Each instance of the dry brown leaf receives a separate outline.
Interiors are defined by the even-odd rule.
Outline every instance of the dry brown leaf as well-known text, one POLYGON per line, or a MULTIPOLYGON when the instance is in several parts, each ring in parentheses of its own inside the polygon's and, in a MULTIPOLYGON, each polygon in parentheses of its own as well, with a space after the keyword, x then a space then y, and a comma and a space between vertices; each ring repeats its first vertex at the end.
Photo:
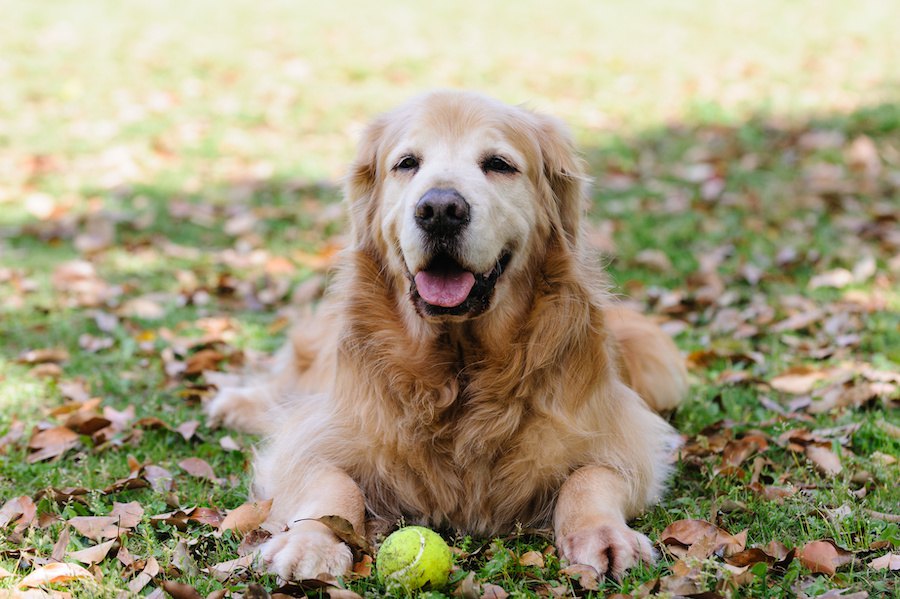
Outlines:
POLYGON ((822 320, 825 316, 824 312, 817 310, 810 310, 812 311, 801 312, 793 315, 771 326, 770 331, 774 333, 779 333, 791 331, 796 331, 806 329, 812 325, 822 320))
POLYGON ((160 569, 157 560, 153 557, 149 557, 146 561, 144 569, 134 578, 127 585, 130 592, 136 595, 159 573, 160 569))
POLYGON ((367 539, 356 531, 348 520, 340 516, 334 515, 326 515, 315 520, 325 525, 342 541, 348 544, 352 549, 361 551, 370 554, 372 553, 372 549, 367 539))
POLYGON ((164 468, 150 464, 143 468, 143 475, 155 492, 164 493, 171 491, 174 485, 174 475, 169 471, 164 468))
POLYGON ((208 525, 217 528, 221 523, 224 517, 216 508, 209 508, 193 507, 157 515, 150 518, 150 522, 155 526, 164 523, 174 526, 180 530, 185 530, 190 522, 208 525))
POLYGON ((123 533, 127 531, 126 527, 118 526, 119 516, 77 516, 68 520, 69 525, 76 529, 81 534, 93 540, 98 541, 117 538, 123 533))
POLYGON ((163 581, 161 584, 162 588, 174 599, 204 599, 202 595, 193 587, 187 584, 174 581, 163 581))
POLYGON ((242 451, 241 447, 229 436, 225 436, 220 439, 219 443, 222 448, 228 451, 242 451))
POLYGON ((69 352, 63 348, 41 348, 27 351, 21 354, 16 360, 17 363, 24 364, 37 364, 54 363, 59 364, 69 360, 69 352))
POLYGON ((759 548, 749 548, 725 558, 726 563, 735 566, 741 567, 750 566, 760 562, 771 563, 778 561, 776 557, 768 554, 763 550, 759 548))
POLYGON ((889 553, 874 559, 869 562, 869 567, 875 569, 886 569, 892 571, 900 570, 900 554, 889 553))
POLYGON ((211 466, 203 459, 195 457, 190 457, 179 462, 178 465, 190 475, 199 478, 206 479, 212 481, 216 481, 217 479, 211 466))
POLYGON ((373 565, 373 558, 369 555, 363 555, 361 559, 353 564, 353 574, 360 578, 366 578, 372 575, 373 565))
POLYGON ((239 533, 244 534, 258 528, 265 521, 269 514, 272 504, 272 499, 262 501, 246 503, 230 511, 223 520, 219 528, 220 531, 229 530, 234 530, 239 533))
POLYGON ((215 564, 201 570, 206 572, 220 582, 224 582, 231 578, 244 572, 251 567, 256 555, 252 553, 235 559, 215 564))
POLYGON ((186 440, 184 441, 190 441, 194 436, 196 432, 200 425, 200 422, 196 420, 190 420, 183 423, 174 429, 177 432, 186 440))
POLYGON ((670 259, 663 251, 655 249, 646 249, 639 252, 634 258, 635 263, 640 266, 654 270, 663 273, 668 273, 672 271, 673 267, 670 259))
POLYGON ((482 593, 479 599, 506 599, 509 597, 509 593, 504 589, 498 585, 490 583, 485 583, 482 587, 482 593))
POLYGON ((15 532, 20 532, 32 524, 36 515, 36 506, 30 497, 26 496, 20 496, 8 500, 0 509, 0 528, 4 528, 10 523, 15 523, 15 532))
POLYGON ((562 575, 577 581, 580 587, 585 590, 592 591, 598 590, 600 586, 599 576, 596 570, 591 566, 580 564, 572 564, 558 572, 562 575))
POLYGON ((121 305, 117 311, 120 316, 145 320, 157 320, 161 319, 165 316, 166 312, 165 308, 155 298, 148 296, 136 297, 128 300, 121 305))
POLYGON ((90 565, 102 562, 113 547, 117 543, 117 539, 113 539, 108 541, 80 550, 67 553, 68 557, 72 558, 82 563, 90 565))
POLYGON ((822 540, 808 543, 799 551, 798 556, 804 566, 814 573, 821 573, 832 577, 838 568, 851 562, 854 558, 854 554, 838 546, 832 540, 822 540))
POLYGON ((815 289, 823 287, 840 288, 846 287, 856 280, 852 272, 844 268, 839 268, 827 271, 814 276, 809 280, 809 289, 815 289))
POLYGON ((540 568, 544 567, 545 563, 543 554, 537 551, 528 551, 518 558, 519 564, 522 566, 534 566, 540 568))
POLYGON ((829 374, 827 371, 820 370, 804 366, 798 366, 790 369, 770 380, 770 385, 775 389, 785 393, 797 395, 802 395, 810 393, 819 381, 827 379, 829 374))
POLYGON ((144 508, 136 501, 125 503, 114 502, 110 515, 119 519, 119 526, 123 528, 132 528, 139 524, 144 514, 144 508))
POLYGON ((51 584, 64 584, 76 580, 94 581, 93 575, 87 570, 81 566, 71 563, 52 562, 34 570, 16 585, 20 588, 34 588, 51 584))
POLYGON ((70 534, 68 526, 64 526, 55 544, 51 553, 51 560, 57 562, 62 562, 66 554, 66 550, 70 540, 70 534))
POLYGON ((705 538, 711 536, 715 538, 715 542, 709 544, 711 551, 706 557, 713 553, 726 556, 742 551, 746 544, 746 530, 734 536, 706 521, 691 519, 685 519, 674 522, 665 528, 660 536, 661 540, 673 554, 679 557, 684 557, 689 551, 691 546, 705 538))
POLYGON ((13 416, 13 419, 6 434, 0 437, 0 454, 4 453, 7 446, 17 443, 24 435, 25 427, 25 423, 13 416))
POLYGON ((817 444, 811 444, 805 447, 806 456, 821 473, 828 476, 836 476, 842 472, 842 467, 840 459, 833 451, 826 446, 817 444))
POLYGON ((215 349, 202 349, 192 355, 187 359, 184 374, 188 376, 194 376, 202 374, 205 371, 216 371, 220 370, 220 363, 228 359, 227 355, 220 351, 215 349))
POLYGON ((722 466, 715 470, 719 473, 733 473, 747 459, 755 453, 765 451, 768 447, 768 442, 765 437, 759 434, 748 434, 740 439, 729 441, 723 450, 722 455, 722 466))
POLYGON ((34 433, 29 441, 28 446, 32 451, 25 460, 29 463, 33 463, 49 459, 55 458, 64 454, 79 444, 79 435, 70 429, 64 426, 58 426, 53 428, 48 429, 34 433))

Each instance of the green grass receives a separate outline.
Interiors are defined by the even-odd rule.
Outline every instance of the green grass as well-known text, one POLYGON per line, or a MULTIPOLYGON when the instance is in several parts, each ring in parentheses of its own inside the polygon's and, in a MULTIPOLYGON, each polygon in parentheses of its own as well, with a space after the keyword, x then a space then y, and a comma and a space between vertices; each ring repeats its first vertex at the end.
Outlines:
MULTIPOLYGON (((250 436, 202 427, 189 442, 174 430, 126 428, 100 448, 83 436, 79 447, 52 462, 26 463, 32 427, 60 423, 50 412, 64 403, 63 386, 79 378, 102 405, 177 425, 202 416, 197 395, 206 392, 203 379, 168 376, 163 367, 196 352, 173 339, 198 339, 218 324, 227 331, 217 349, 254 355, 279 347, 292 292, 315 274, 311 259, 342 231, 336 187, 363 122, 413 93, 435 87, 469 87, 550 112, 570 122, 595 178, 593 223, 612 222, 616 252, 604 257, 618 293, 681 325, 676 341, 687 355, 717 354, 692 368, 691 398, 672 418, 689 443, 702 443, 723 426, 736 438, 758 429, 771 440, 759 481, 802 489, 781 502, 766 500, 749 487, 752 457, 736 475, 716 474, 721 454, 687 456, 677 463, 668 495, 633 524, 660 547, 664 527, 681 518, 712 519, 731 534, 747 529, 749 547, 777 540, 790 547, 829 537, 858 556, 833 578, 813 574, 795 559, 781 575, 757 567, 733 597, 815 596, 835 587, 900 598, 897 577, 868 567, 868 561, 900 545, 899 528, 865 511, 898 513, 900 466, 881 462, 876 455, 900 456, 900 444, 878 422, 898 423, 897 392, 857 407, 783 419, 760 399, 786 403, 793 398, 764 385, 791 366, 869 365, 885 373, 900 371, 900 266, 897 262, 900 178, 900 49, 894 36, 900 8, 888 2, 721 2, 557 3, 550 15, 541 3, 448 3, 427 11, 410 2, 305 5, 289 2, 0 2, 0 290, 0 437, 23 426, 23 437, 0 448, 0 502, 52 488, 84 487, 83 501, 36 500, 43 526, 0 537, 1 589, 14 587, 35 561, 49 558, 67 518, 110 513, 114 502, 140 501, 146 516, 121 542, 137 559, 157 558, 163 570, 142 594, 167 580, 182 580, 205 594, 223 588, 242 593, 251 582, 275 589, 275 578, 256 574, 221 583, 199 570, 170 566, 185 546, 198 569, 237 557, 239 540, 194 523, 185 531, 153 526, 148 518, 180 506, 235 507, 244 502, 249 482, 250 436), (822 476, 805 457, 774 442, 792 427, 816 430, 859 424, 843 443, 833 442, 845 469, 835 477, 822 476), (74 299, 72 284, 53 285, 54 270, 77 257, 91 262, 110 295, 93 308, 74 299), (129 474, 129 458, 172 471, 176 484, 169 493, 143 488, 103 495, 102 489, 129 474), (25 351, 52 347, 69 350, 60 377, 40 378, 17 358, 25 351), (852 269, 871 255, 876 271, 841 289, 809 286, 813 277, 837 268, 852 269), (78 251, 91 221, 113 224, 112 245, 94 254, 78 251), (808 328, 778 333, 772 325, 812 307, 826 314, 808 328), (177 465, 189 456, 209 462, 220 483, 192 478, 177 465), (870 139, 878 166, 867 180, 851 147, 870 139), (140 296, 163 309, 158 320, 131 316, 122 306, 140 296), (709 300, 702 265, 713 255, 720 289, 709 300), (662 250, 673 266, 658 270, 638 258, 645 249, 662 250), (111 339, 113 346, 90 353, 78 341, 85 334, 111 339), (695 179, 706 164, 722 179, 717 191, 695 179), (741 336, 722 324, 730 314, 756 330, 741 336), (751 382, 720 382, 729 371, 746 372, 751 382), (246 451, 226 451, 218 442, 228 434, 246 451), (815 174, 837 169, 824 189, 815 174)), ((560 587, 580 593, 551 554, 542 568, 519 565, 517 556, 551 545, 543 536, 514 535, 500 540, 447 537, 460 551, 455 583, 470 573, 515 595, 532 596, 560 587)), ((100 583, 59 585, 79 596, 115 596, 134 575, 112 553, 99 565, 100 583)), ((665 552, 657 564, 634 569, 621 583, 606 580, 595 594, 630 593, 671 572, 676 559, 665 552)), ((732 579, 718 558, 703 563, 703 590, 724 590, 732 579)), ((385 589, 372 577, 346 581, 359 594, 379 597, 385 589)), ((68 552, 94 544, 72 529, 68 552)))

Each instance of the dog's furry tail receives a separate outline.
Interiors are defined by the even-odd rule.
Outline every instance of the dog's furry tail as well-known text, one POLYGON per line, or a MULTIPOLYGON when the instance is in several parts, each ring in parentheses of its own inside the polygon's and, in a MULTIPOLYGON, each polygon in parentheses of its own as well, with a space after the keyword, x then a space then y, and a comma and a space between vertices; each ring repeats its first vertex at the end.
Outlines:
POLYGON ((618 361, 623 378, 644 400, 655 412, 664 413, 673 410, 683 401, 688 389, 687 373, 684 360, 671 338, 652 320, 632 310, 612 305, 604 310, 606 328, 613 334, 618 346, 618 361))

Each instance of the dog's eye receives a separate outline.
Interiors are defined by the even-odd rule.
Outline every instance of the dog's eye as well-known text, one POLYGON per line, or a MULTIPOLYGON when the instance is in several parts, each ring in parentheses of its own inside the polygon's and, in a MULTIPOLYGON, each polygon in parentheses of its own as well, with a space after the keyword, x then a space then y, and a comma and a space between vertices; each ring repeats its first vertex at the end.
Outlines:
POLYGON ((421 163, 417 157, 411 155, 407 155, 400 159, 400 161, 396 163, 392 170, 408 171, 417 169, 421 163))
POLYGON ((499 156, 490 156, 483 160, 481 164, 482 169, 485 173, 489 172, 506 173, 515 173, 519 171, 503 158, 499 156))

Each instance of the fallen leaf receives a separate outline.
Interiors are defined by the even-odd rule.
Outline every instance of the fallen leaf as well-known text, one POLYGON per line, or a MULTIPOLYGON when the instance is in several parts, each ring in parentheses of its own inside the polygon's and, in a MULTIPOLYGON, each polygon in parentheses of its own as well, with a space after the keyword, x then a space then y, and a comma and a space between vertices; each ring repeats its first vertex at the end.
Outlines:
POLYGON ((179 462, 178 465, 190 475, 199 478, 206 479, 212 481, 216 481, 217 479, 211 466, 204 460, 194 457, 190 457, 179 462))
POLYGON ((357 532, 349 521, 342 517, 334 515, 328 515, 315 519, 315 520, 325 525, 342 541, 348 544, 352 549, 361 551, 364 553, 372 553, 371 547, 366 538, 357 532))
POLYGON ((31 364, 60 363, 68 361, 70 356, 68 351, 62 348, 46 348, 42 349, 36 349, 27 351, 19 355, 15 362, 22 364, 31 364))
POLYGON ((66 550, 70 540, 70 534, 68 526, 64 526, 55 544, 51 553, 51 560, 57 562, 62 562, 66 554, 66 550))
POLYGON ((640 266, 654 270, 658 272, 665 273, 671 272, 673 268, 672 263, 667 254, 660 250, 654 249, 646 249, 639 252, 634 258, 635 263, 640 266))
POLYGON ((155 577, 156 577, 160 570, 157 560, 153 557, 149 557, 146 561, 144 569, 134 578, 127 585, 130 592, 136 595, 155 577))
POLYGON ((740 439, 729 441, 723 450, 722 455, 722 466, 716 469, 716 473, 734 473, 741 464, 753 454, 764 451, 768 448, 768 442, 762 435, 756 434, 748 434, 740 439))
POLYGON ((32 524, 36 515, 36 506, 30 497, 26 496, 21 496, 7 500, 0 510, 0 528, 5 528, 11 522, 15 524, 14 532, 20 532, 32 524))
POLYGON ((128 528, 117 525, 120 519, 118 516, 79 516, 68 519, 68 523, 84 536, 96 541, 118 538, 128 528))
POLYGON ((822 540, 808 543, 799 550, 798 557, 803 565, 814 573, 821 573, 833 577, 838 568, 851 562, 854 558, 854 554, 838 546, 832 540, 822 540))
POLYGON ((58 457, 78 445, 80 439, 78 434, 64 426, 59 426, 34 433, 29 441, 28 448, 34 451, 25 458, 28 463, 33 463, 58 457))
POLYGON ((114 502, 110 515, 119 519, 119 526, 125 528, 132 528, 139 524, 144 514, 144 508, 136 501, 125 503, 114 502))
MULTIPOLYGON (((482 593, 479 599, 506 599, 509 597, 509 593, 504 589, 498 585, 490 583, 485 583, 482 587, 482 593)), ((328 596, 332 596, 330 592, 328 596)))
POLYGON ((25 429, 25 423, 13 416, 13 419, 7 432, 7 433, 0 437, 0 454, 4 453, 7 446, 15 444, 23 437, 25 429))
MULTIPOLYGON (((330 599, 362 599, 362 596, 351 590, 337 587, 332 587, 325 590, 330 599)), ((247 599, 252 599, 246 595, 247 599)))
POLYGON ((264 501, 247 503, 236 508, 230 511, 223 520, 219 527, 219 531, 230 530, 234 530, 239 533, 243 534, 259 528, 268 516, 272 505, 272 498, 264 501))
POLYGON ((135 297, 124 302, 119 308, 117 312, 120 316, 145 320, 157 320, 161 319, 165 316, 166 312, 165 308, 155 299, 148 297, 135 297))
POLYGON ((241 447, 229 436, 225 436, 220 439, 219 443, 222 448, 229 451, 242 451, 241 447))
POLYGON ((96 564, 102 562, 113 547, 117 543, 117 539, 110 540, 81 550, 69 552, 67 556, 85 564, 96 564))
POLYGON ((889 553, 874 559, 869 562, 869 567, 875 569, 886 569, 892 571, 900 570, 900 554, 889 553))
POLYGON ((153 490, 159 493, 163 493, 171 491, 174 485, 174 475, 166 469, 155 465, 149 464, 143 468, 143 475, 153 490))
POLYGON ((815 289, 823 287, 840 288, 846 287, 855 281, 853 273, 844 268, 839 268, 821 273, 812 277, 809 282, 809 289, 815 289))
POLYGON ((353 574, 360 578, 366 578, 372 575, 373 565, 373 558, 369 555, 363 555, 361 560, 354 563, 353 568, 353 574))
POLYGON ((90 572, 81 566, 70 563, 52 562, 34 570, 16 585, 20 588, 34 588, 51 584, 63 584, 75 580, 87 580, 93 582, 94 578, 90 572))
POLYGON ((174 429, 177 432, 183 437, 185 441, 190 441, 194 436, 201 423, 196 420, 190 420, 183 423, 174 429))
POLYGON ((522 566, 534 566, 540 568, 544 567, 545 563, 543 554, 537 551, 528 551, 518 558, 519 564, 522 566))
POLYGON ((828 378, 828 374, 824 371, 804 366, 792 368, 785 372, 775 377, 769 381, 770 385, 775 389, 788 394, 801 395, 810 393, 818 382, 828 378))
POLYGON ((674 522, 666 527, 660 536, 661 541, 675 556, 682 557, 687 554, 692 545, 711 535, 716 540, 711 545, 711 553, 727 556, 742 551, 746 544, 746 531, 737 535, 733 535, 704 520, 685 519, 674 522))
POLYGON ((811 444, 806 446, 805 451, 807 457, 822 474, 829 476, 835 476, 841 473, 842 467, 840 459, 832 450, 825 446, 817 444, 811 444))
POLYGON ((593 567, 582 564, 572 564, 560 570, 560 574, 576 581, 583 590, 594 591, 598 590, 600 586, 598 573, 593 567))
POLYGON ((182 510, 177 510, 150 517, 150 522, 155 526, 165 523, 174 526, 180 530, 185 530, 190 522, 208 525, 213 527, 218 528, 224 517, 216 508, 193 507, 182 510))
POLYGON ((202 570, 220 582, 224 582, 236 575, 244 572, 251 567, 256 555, 252 553, 232 560, 214 564, 202 570))

